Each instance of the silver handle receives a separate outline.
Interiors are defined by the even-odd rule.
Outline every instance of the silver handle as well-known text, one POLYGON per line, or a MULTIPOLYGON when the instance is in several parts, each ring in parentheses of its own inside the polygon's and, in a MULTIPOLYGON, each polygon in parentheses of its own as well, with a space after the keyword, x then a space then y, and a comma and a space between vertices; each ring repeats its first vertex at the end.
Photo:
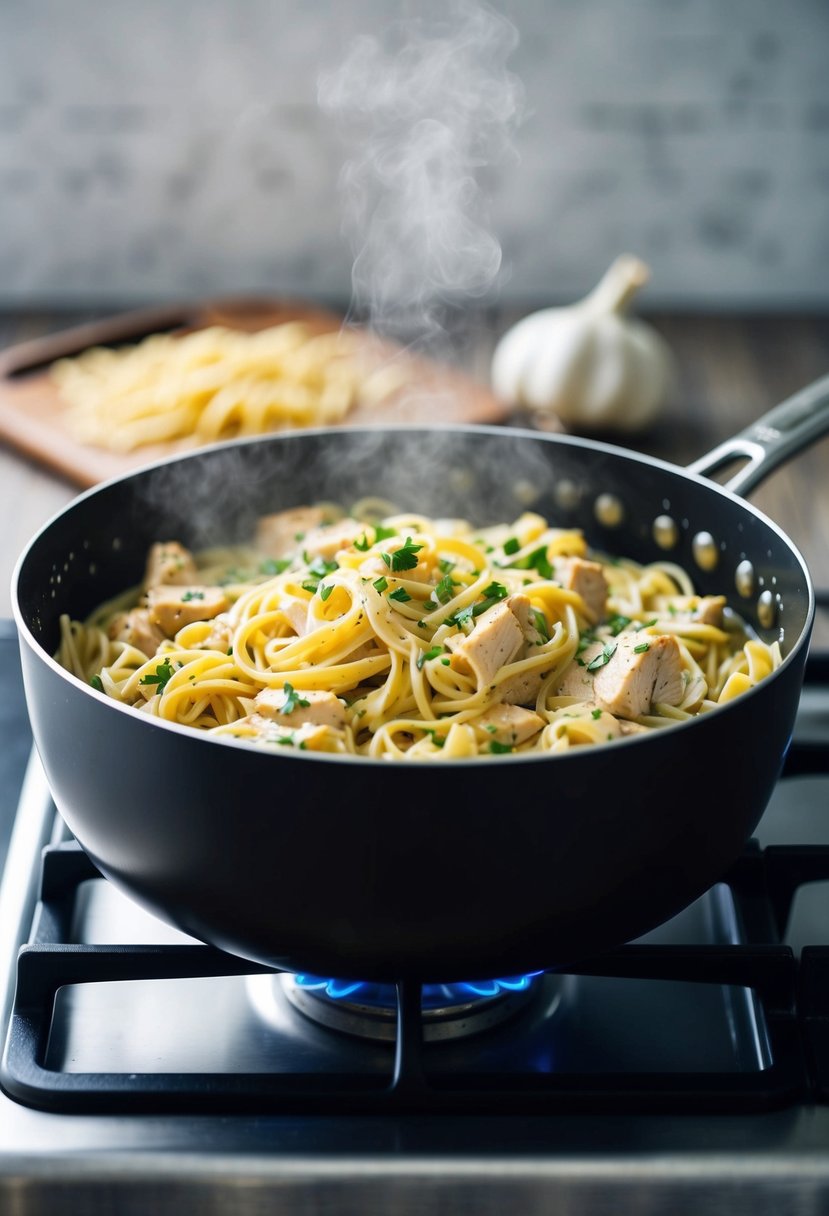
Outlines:
POLYGON ((825 376, 781 403, 746 428, 688 466, 688 472, 706 476, 739 457, 746 457, 747 463, 724 486, 736 495, 746 496, 776 468, 829 431, 829 376, 825 376))

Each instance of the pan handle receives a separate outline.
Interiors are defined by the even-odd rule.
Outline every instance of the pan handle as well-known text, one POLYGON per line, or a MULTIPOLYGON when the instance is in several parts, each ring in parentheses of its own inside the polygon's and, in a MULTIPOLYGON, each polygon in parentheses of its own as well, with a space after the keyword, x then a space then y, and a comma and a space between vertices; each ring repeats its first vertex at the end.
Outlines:
POLYGON ((746 496, 776 468, 829 431, 829 376, 825 376, 782 402, 746 428, 688 466, 687 471, 706 476, 743 456, 748 462, 725 484, 725 488, 742 497, 746 496))

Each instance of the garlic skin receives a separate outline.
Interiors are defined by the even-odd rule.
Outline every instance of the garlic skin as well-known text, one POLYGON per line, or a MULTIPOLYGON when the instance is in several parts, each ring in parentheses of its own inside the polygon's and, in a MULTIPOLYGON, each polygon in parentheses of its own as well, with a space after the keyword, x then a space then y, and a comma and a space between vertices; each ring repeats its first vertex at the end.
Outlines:
POLYGON ((494 391, 501 400, 546 415, 555 414, 569 429, 635 431, 652 424, 664 405, 674 379, 671 354, 662 338, 646 322, 625 315, 631 299, 650 277, 647 265, 629 254, 615 260, 595 289, 583 300, 571 306, 545 309, 529 315, 508 331, 497 344, 492 361, 491 377, 494 391))

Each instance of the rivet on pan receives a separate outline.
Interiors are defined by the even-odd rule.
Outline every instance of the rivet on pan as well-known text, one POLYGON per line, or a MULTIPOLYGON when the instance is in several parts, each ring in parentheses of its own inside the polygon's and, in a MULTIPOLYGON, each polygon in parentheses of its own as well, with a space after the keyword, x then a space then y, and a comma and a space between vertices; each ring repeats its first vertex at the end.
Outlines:
POLYGON ((679 539, 679 530, 675 521, 668 514, 662 514, 655 519, 652 528, 653 537, 657 545, 664 550, 674 549, 679 539))
POLYGON ((692 548, 694 558, 700 569, 707 571, 715 570, 719 557, 719 551, 713 536, 708 532, 703 531, 696 534, 693 539, 692 548))
POLYGON ((597 497, 594 507, 594 514, 599 523, 608 528, 618 527, 622 523, 624 516, 624 507, 618 497, 608 492, 597 497))
POLYGON ((769 629, 773 627, 775 623, 777 614, 777 607, 772 592, 767 589, 759 596, 757 606, 757 618, 761 627, 765 629, 769 629))
POLYGON ((581 495, 580 487, 570 479, 562 479, 556 486, 554 492, 554 496, 559 507, 565 510, 572 510, 578 505, 581 495))
POLYGON ((526 479, 519 479, 514 483, 513 492, 515 499, 523 505, 528 507, 538 499, 540 495, 539 488, 533 483, 526 479))
POLYGON ((747 559, 740 562, 737 567, 735 573, 735 583, 738 593, 744 598, 748 598, 753 594, 755 583, 755 574, 753 564, 747 559))
POLYGON ((448 479, 451 487, 455 492, 464 493, 473 490, 475 478, 470 469, 457 468, 450 470, 448 479))

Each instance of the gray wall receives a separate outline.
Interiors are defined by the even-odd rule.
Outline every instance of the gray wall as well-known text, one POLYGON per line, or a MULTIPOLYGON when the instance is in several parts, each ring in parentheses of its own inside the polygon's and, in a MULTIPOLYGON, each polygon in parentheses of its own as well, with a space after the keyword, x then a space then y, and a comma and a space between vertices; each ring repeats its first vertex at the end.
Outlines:
MULTIPOLYGON (((344 235, 337 181, 344 156, 341 127, 316 103, 319 72, 336 68, 356 35, 376 32, 402 12, 435 12, 429 6, 354 0, 0 0, 0 304, 132 301, 250 290, 347 299, 352 255, 344 235)), ((512 137, 514 150, 479 172, 478 214, 504 248, 504 269, 487 297, 526 302, 567 299, 584 291, 618 251, 636 252, 653 265, 650 303, 704 308, 825 306, 829 301, 829 8, 828 0, 500 0, 498 7, 516 26, 521 41, 507 62, 523 84, 527 113, 512 137)))

